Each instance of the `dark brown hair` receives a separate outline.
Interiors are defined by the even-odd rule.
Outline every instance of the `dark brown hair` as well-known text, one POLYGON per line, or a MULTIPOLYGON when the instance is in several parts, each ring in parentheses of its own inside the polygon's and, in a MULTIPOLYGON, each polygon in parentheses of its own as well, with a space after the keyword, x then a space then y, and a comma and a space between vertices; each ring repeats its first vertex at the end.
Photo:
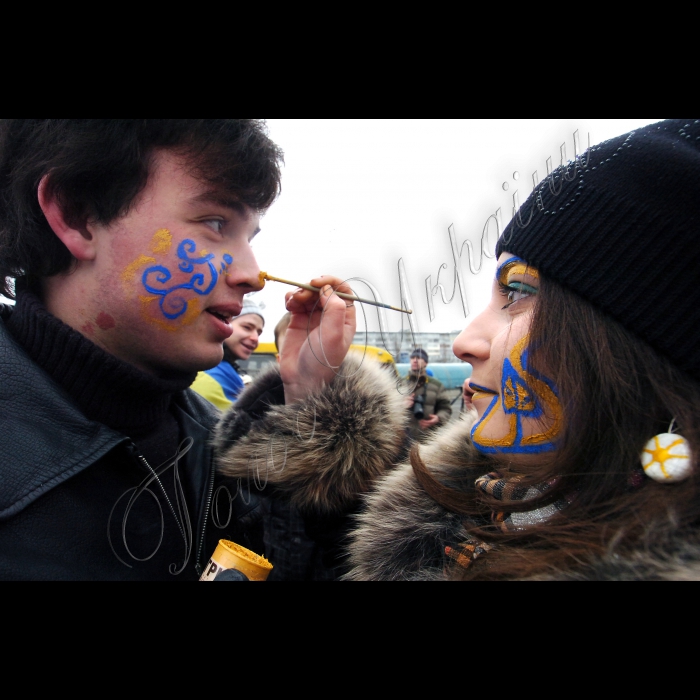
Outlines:
POLYGON ((70 268, 74 258, 50 229, 38 203, 37 188, 43 176, 49 174, 47 190, 57 198, 68 222, 79 225, 90 219, 106 224, 125 214, 147 183, 151 161, 156 150, 169 149, 183 155, 192 166, 193 173, 218 192, 257 211, 265 211, 279 194, 282 151, 269 139, 263 120, 235 119, 0 119, 0 277, 3 281, 2 294, 13 296, 7 277, 26 277, 30 280, 63 272, 70 268))
POLYGON ((516 463, 518 458, 493 457, 474 452, 473 462, 464 466, 465 489, 456 489, 435 479, 421 459, 419 449, 414 447, 410 459, 418 480, 431 497, 450 510, 465 515, 465 526, 476 538, 497 546, 466 569, 454 568, 455 578, 515 579, 547 575, 551 571, 575 571, 614 546, 618 552, 632 551, 656 524, 672 522, 674 528, 682 529, 700 522, 697 463, 700 446, 700 386, 621 325, 573 293, 542 275, 530 330, 528 367, 554 381, 563 410, 563 427, 556 452, 543 455, 538 465, 516 463), (651 436, 668 431, 671 420, 675 419, 678 432, 690 442, 695 470, 689 479, 676 484, 660 484, 640 473, 640 453, 651 436), (497 502, 471 485, 476 477, 495 470, 507 477, 518 475, 524 486, 556 481, 538 501, 497 502), (504 533, 491 522, 491 512, 530 510, 566 498, 569 506, 543 524, 517 532, 504 533))

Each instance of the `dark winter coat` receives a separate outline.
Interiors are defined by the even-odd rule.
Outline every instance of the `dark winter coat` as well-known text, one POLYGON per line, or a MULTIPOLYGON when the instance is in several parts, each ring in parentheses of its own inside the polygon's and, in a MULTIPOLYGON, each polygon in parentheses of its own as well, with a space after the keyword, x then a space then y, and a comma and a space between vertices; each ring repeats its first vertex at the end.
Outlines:
MULTIPOLYGON (((176 465, 187 497, 188 512, 183 513, 177 501, 173 467, 159 475, 168 498, 129 438, 101 424, 88 420, 46 373, 33 363, 0 322, 0 531, 0 580, 197 580, 220 538, 232 540, 253 549, 261 544, 247 538, 260 506, 255 498, 247 505, 235 498, 231 522, 224 530, 214 526, 212 496, 222 481, 215 474, 208 437, 220 413, 190 389, 176 395, 173 410, 186 446, 191 438, 192 446, 176 465), (151 477, 152 481, 136 500, 127 517, 125 508, 141 482, 151 477), (124 522, 131 556, 124 545, 121 526, 124 522)), ((220 521, 225 520, 229 504, 223 490, 217 499, 220 521)), ((12 308, 1 307, 0 315, 10 314, 12 308)))
POLYGON ((348 570, 344 559, 346 534, 361 503, 361 496, 368 492, 375 480, 391 467, 405 448, 405 411, 403 398, 395 389, 395 380, 375 363, 350 355, 333 381, 302 404, 284 405, 284 394, 278 366, 271 366, 246 388, 216 429, 214 440, 220 472, 230 477, 240 479, 242 488, 250 488, 263 502, 264 555, 274 566, 268 580, 335 580, 348 570))
POLYGON ((408 430, 412 439, 422 441, 426 440, 434 430, 448 423, 452 414, 452 404, 441 381, 425 375, 417 376, 410 373, 404 381, 402 391, 406 393, 410 392, 423 398, 423 412, 426 419, 431 415, 437 415, 440 419, 439 423, 426 429, 421 428, 415 413, 416 402, 409 410, 409 417, 408 430))

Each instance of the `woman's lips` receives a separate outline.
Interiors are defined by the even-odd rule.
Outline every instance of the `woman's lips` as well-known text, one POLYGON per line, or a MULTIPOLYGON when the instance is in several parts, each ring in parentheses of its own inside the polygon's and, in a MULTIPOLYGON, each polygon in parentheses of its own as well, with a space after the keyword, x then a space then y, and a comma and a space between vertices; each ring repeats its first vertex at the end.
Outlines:
POLYGON ((470 389, 473 390, 472 401, 476 401, 482 399, 491 398, 498 395, 498 392, 495 391, 486 387, 481 386, 470 381, 470 389))

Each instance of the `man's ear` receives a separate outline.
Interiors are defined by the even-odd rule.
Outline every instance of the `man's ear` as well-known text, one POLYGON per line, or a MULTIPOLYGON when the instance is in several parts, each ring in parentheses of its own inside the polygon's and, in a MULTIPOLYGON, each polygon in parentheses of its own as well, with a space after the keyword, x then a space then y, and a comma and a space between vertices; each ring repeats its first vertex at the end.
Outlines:
POLYGON ((38 188, 38 200, 41 208, 52 230, 76 259, 80 261, 89 261, 94 259, 96 251, 93 236, 85 228, 79 229, 67 224, 62 211, 55 197, 49 194, 47 186, 48 182, 48 174, 41 179, 38 188))

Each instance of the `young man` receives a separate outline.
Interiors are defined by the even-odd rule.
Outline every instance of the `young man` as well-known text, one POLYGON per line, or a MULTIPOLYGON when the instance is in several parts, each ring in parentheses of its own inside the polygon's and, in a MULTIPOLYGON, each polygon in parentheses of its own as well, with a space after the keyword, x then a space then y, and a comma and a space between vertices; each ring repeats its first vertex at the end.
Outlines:
POLYGON ((248 298, 244 300, 243 308, 239 316, 231 321, 232 335, 224 341, 224 357, 221 363, 211 369, 199 372, 195 381, 192 385, 192 389, 221 409, 226 410, 238 397, 245 385, 236 361, 249 359, 259 344, 259 337, 263 331, 265 321, 260 307, 248 298))
MULTIPOLYGON (((279 194, 281 152, 257 120, 0 120, 0 278, 4 295, 14 296, 8 278, 16 278, 16 305, 0 307, 0 402, 3 406, 0 445, 0 580, 197 580, 220 538, 228 539, 262 553, 250 521, 258 511, 256 497, 241 499, 232 487, 230 502, 222 504, 208 440, 219 411, 188 388, 198 372, 221 362, 224 341, 232 335, 231 322, 242 310, 245 295, 259 288, 259 269, 250 247, 261 216, 279 194)), ((331 366, 342 362, 355 330, 354 311, 331 292, 331 285, 348 292, 335 277, 320 277, 310 283, 325 290, 320 294, 303 291, 288 294, 288 309, 298 317, 277 391, 280 402, 295 405, 334 379, 333 371, 315 361, 317 341, 305 342, 308 329, 316 333, 324 310, 324 337, 331 366)))

